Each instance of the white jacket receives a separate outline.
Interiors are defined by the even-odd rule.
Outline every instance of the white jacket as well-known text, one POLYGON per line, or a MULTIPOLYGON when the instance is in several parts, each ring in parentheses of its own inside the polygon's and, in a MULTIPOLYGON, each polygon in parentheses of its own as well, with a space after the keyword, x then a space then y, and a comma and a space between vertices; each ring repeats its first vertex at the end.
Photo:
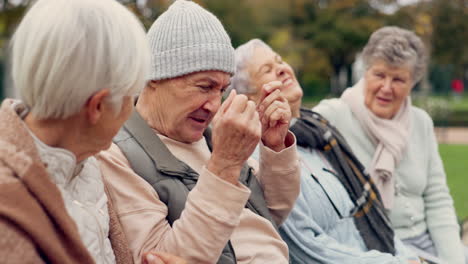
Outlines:
POLYGON ((104 185, 102 180, 101 173, 95 158, 91 157, 77 165, 75 156, 67 150, 59 148, 53 148, 45 144, 33 135, 38 150, 42 161, 45 163, 52 180, 57 186, 61 193, 68 213, 76 223, 81 237, 86 247, 93 257, 96 263, 105 264, 115 263, 115 257, 108 237, 109 229, 109 217, 107 205, 107 198, 104 191, 104 185))

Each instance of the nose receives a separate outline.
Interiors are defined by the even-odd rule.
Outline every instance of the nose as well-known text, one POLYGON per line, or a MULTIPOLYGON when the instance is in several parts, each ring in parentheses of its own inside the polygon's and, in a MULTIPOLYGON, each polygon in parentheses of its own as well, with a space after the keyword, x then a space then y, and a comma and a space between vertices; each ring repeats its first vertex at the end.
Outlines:
POLYGON ((204 109, 211 112, 212 113, 216 113, 219 108, 221 104, 221 94, 217 94, 215 95, 211 95, 207 100, 203 106, 203 110, 204 109))
POLYGON ((384 81, 384 83, 381 89, 382 91, 387 92, 391 92, 391 86, 392 82, 391 78, 386 78, 384 81))
POLYGON ((277 65, 276 73, 278 77, 279 77, 283 76, 286 72, 285 70, 285 66, 280 64, 281 65, 277 65))

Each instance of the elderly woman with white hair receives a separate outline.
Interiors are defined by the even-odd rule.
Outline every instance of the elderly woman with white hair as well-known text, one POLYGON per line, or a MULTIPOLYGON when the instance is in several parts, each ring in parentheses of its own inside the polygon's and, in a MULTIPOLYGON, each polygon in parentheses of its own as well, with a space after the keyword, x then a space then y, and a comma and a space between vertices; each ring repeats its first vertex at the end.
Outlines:
POLYGON ((385 263, 420 263, 418 257, 404 246, 395 236, 386 214, 376 187, 372 182, 361 164, 338 131, 325 119, 315 112, 300 107, 302 96, 302 89, 296 78, 292 67, 264 42, 258 39, 253 39, 238 47, 235 52, 236 73, 231 80, 231 88, 247 96, 258 104, 258 110, 262 107, 261 98, 265 96, 267 88, 272 89, 271 93, 281 93, 288 101, 294 118, 291 122, 290 130, 295 134, 298 146, 299 161, 301 169, 301 192, 288 218, 280 227, 280 233, 288 245, 290 257, 293 263, 358 263, 362 264, 385 263))
MULTIPOLYGON (((143 27, 134 15, 115 0, 39 0, 28 11, 14 35, 12 43, 12 78, 21 100, 5 99, 0 109, 0 229, 0 259, 5 263, 131 263, 128 247, 120 229, 111 205, 108 206, 100 171, 96 160, 93 155, 110 146, 113 137, 132 111, 134 97, 146 84, 150 66, 150 54, 143 27)), ((156 256, 149 257, 150 263, 160 263, 156 256)))
POLYGON ((362 53, 362 58, 366 67, 365 73, 362 79, 352 87, 347 89, 339 99, 324 100, 314 109, 325 117, 340 130, 357 156, 365 166, 379 190, 397 235, 407 244, 423 255, 437 256, 441 262, 453 264, 465 263, 453 201, 450 195, 442 162, 439 153, 432 120, 427 113, 411 104, 410 93, 415 84, 421 80, 427 65, 426 51, 420 38, 410 31, 396 27, 383 27, 372 34, 362 53))

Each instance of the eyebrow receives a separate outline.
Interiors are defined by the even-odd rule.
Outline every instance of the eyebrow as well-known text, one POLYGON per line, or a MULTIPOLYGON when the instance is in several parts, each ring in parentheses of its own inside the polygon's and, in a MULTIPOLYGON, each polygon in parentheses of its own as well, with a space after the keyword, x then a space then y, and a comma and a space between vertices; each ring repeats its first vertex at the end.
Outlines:
POLYGON ((218 85, 218 82, 208 77, 202 77, 199 79, 195 79, 194 81, 195 83, 202 82, 208 82, 210 85, 214 86, 218 85))
MULTIPOLYGON (((210 86, 217 86, 220 84, 217 81, 212 79, 213 78, 207 77, 202 77, 199 79, 194 80, 195 83, 202 82, 208 82, 210 86)), ((226 88, 230 86, 231 84, 230 80, 227 85, 226 83, 225 87, 224 85, 222 88, 226 88)))

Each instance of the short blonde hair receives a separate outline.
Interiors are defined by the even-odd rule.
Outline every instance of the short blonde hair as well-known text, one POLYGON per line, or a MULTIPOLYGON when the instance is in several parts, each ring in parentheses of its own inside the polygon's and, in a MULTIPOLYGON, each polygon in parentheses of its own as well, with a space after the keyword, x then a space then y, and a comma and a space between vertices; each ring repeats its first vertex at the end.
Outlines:
POLYGON ((136 17, 122 5, 113 0, 38 0, 25 15, 13 37, 12 44, 12 77, 15 88, 19 91, 20 97, 38 119, 54 118, 63 119, 79 112, 90 96, 102 89, 108 88, 111 93, 111 101, 119 110, 124 96, 135 95, 144 87, 149 76, 150 64, 150 52, 143 27, 136 17))

